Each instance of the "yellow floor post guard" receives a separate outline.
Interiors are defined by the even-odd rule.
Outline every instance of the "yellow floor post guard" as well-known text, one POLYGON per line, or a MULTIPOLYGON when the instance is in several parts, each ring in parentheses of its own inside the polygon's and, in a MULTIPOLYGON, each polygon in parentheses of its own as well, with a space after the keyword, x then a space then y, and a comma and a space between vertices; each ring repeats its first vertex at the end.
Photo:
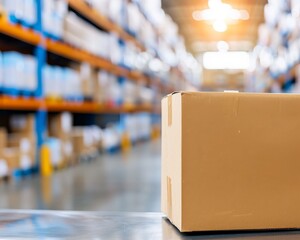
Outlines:
POLYGON ((49 176, 51 175, 53 171, 51 161, 51 152, 49 146, 47 144, 43 144, 42 148, 41 149, 41 167, 40 165, 41 174, 44 176, 49 176))

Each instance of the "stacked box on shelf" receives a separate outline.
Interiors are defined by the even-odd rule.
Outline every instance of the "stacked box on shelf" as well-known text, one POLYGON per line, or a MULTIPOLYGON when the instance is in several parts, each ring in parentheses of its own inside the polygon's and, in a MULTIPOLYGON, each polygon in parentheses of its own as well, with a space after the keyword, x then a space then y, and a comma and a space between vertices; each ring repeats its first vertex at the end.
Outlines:
POLYGON ((107 0, 84 0, 87 4, 91 6, 94 10, 98 12, 102 15, 107 18, 109 17, 109 11, 107 11, 107 10, 109 6, 109 1, 107 0))
POLYGON ((7 132, 5 128, 0 128, 0 178, 3 178, 9 176, 11 172, 11 167, 7 158, 4 158, 3 153, 5 150, 7 146, 7 132))
POLYGON ((90 65, 86 63, 82 63, 82 64, 73 67, 75 69, 79 71, 79 75, 81 82, 81 91, 83 96, 85 100, 94 100, 94 93, 98 92, 99 89, 95 88, 97 87, 96 81, 97 83, 97 71, 90 66, 90 65))
POLYGON ((64 113, 57 114, 49 118, 49 129, 50 143, 51 149, 55 152, 55 148, 59 149, 52 159, 52 164, 56 167, 68 165, 73 163, 75 159, 74 158, 74 151, 72 139, 72 133, 73 119, 71 113, 64 112, 64 113))
POLYGON ((129 68, 139 70, 166 80, 170 78, 167 71, 172 67, 177 67, 183 73, 177 76, 180 77, 180 81, 185 78, 193 85, 199 85, 200 77, 199 64, 184 64, 191 55, 188 55, 183 42, 182 37, 179 36, 177 25, 173 22, 169 16, 165 15, 158 1, 137 1, 124 3, 125 16, 124 23, 119 23, 122 15, 120 9, 121 4, 117 1, 100 1, 90 0, 89 3, 94 9, 131 33, 144 45, 147 50, 147 55, 146 65, 140 62, 144 57, 142 53, 133 47, 131 43, 126 42, 123 49, 124 53, 123 56, 126 56, 122 63, 129 68), (105 11, 102 9, 109 9, 109 11, 105 11), (157 54, 160 59, 157 59, 157 54))
MULTIPOLYGON (((147 1, 139 0, 138 4, 148 19, 156 29, 157 34, 158 33, 156 45, 156 51, 159 57, 163 63, 161 67, 160 74, 159 76, 164 80, 173 79, 169 74, 169 69, 175 67, 179 70, 177 74, 177 78, 180 78, 175 82, 181 83, 183 79, 187 80, 187 84, 198 86, 200 85, 200 65, 192 55, 187 52, 184 42, 183 38, 179 35, 178 31, 178 27, 171 18, 167 15, 160 9, 160 5, 159 1, 147 1)), ((187 86, 178 86, 181 87, 175 89, 186 89, 187 86)))
POLYGON ((83 101, 83 93, 81 84, 82 84, 79 72, 71 68, 62 67, 56 66, 46 65, 43 69, 43 86, 46 99, 47 98, 56 98, 68 100, 79 101, 83 101))
POLYGON ((3 52, 0 56, 1 60, 0 61, 0 69, 1 77, 0 88, 2 91, 4 93, 12 95, 34 95, 37 88, 37 62, 35 57, 30 55, 24 55, 17 52, 3 52))
POLYGON ((154 104, 154 100, 155 94, 153 89, 143 86, 139 86, 138 94, 137 99, 138 102, 142 104, 149 105, 150 105, 154 104))
POLYGON ((14 133, 8 135, 8 146, 4 151, 4 157, 7 156, 11 156, 12 158, 11 157, 10 167, 13 169, 18 169, 27 170, 33 167, 34 165, 36 154, 35 143, 36 145, 35 139, 31 136, 24 135, 23 133, 14 133))
POLYGON ((2 0, 1 3, 5 12, 7 12, 9 19, 12 23, 20 23, 27 27, 35 27, 35 26, 37 22, 37 4, 36 0, 17 0, 19 1, 13 0, 2 0))
POLYGON ((135 33, 137 38, 150 50, 155 50, 157 47, 157 33, 156 29, 153 24, 152 19, 150 20, 149 16, 149 12, 153 13, 154 12, 159 13, 155 15, 157 16, 156 20, 161 18, 162 14, 164 17, 163 11, 159 5, 159 1, 135 1, 135 3, 128 3, 126 6, 127 18, 126 22, 129 30, 135 33), (145 10, 149 11, 146 14, 145 10))
POLYGON ((122 88, 123 95, 122 100, 123 98, 123 104, 128 105, 132 104, 132 105, 137 103, 138 85, 130 81, 126 80, 123 84, 123 90, 122 88))
POLYGON ((120 82, 117 76, 101 70, 99 71, 84 63, 80 65, 75 65, 70 68, 63 68, 56 66, 45 65, 43 72, 43 83, 45 96, 48 98, 75 99, 81 99, 92 100, 112 106, 119 105, 123 103, 135 104, 136 103, 150 103, 153 99, 153 90, 147 88, 140 84, 127 80, 120 82))
POLYGON ((63 113, 57 114, 49 118, 49 135, 48 144, 51 154, 51 162, 54 167, 66 166, 75 163, 77 159, 83 156, 88 156, 97 153, 100 149, 102 145, 102 131, 98 126, 93 126, 73 127, 73 118, 71 113, 65 112, 63 113))
POLYGON ((67 13, 68 7, 67 1, 65 0, 42 0, 42 18, 43 30, 46 35, 51 38, 57 39, 61 39, 63 35, 64 29, 64 20, 67 13))
POLYGON ((111 106, 120 105, 122 102, 122 89, 117 77, 105 71, 99 71, 98 73, 95 90, 96 89, 94 97, 96 101, 101 102, 107 104, 111 106))
POLYGON ((150 139, 152 128, 151 119, 151 115, 146 113, 138 113, 140 114, 136 114, 126 115, 124 118, 124 130, 128 135, 130 139, 133 143, 142 140, 146 140, 150 139))
POLYGON ((141 54, 137 47, 134 44, 130 43, 125 43, 123 47, 123 56, 127 56, 125 57, 123 57, 122 61, 125 66, 129 68, 134 70, 138 70, 142 72, 143 72, 141 68, 139 69, 139 58, 141 54))
POLYGON ((109 19, 120 26, 124 27, 123 10, 125 2, 126 1, 120 0, 116 0, 112 1, 108 0, 85 0, 90 6, 102 15, 109 19))
POLYGON ((127 29, 132 35, 137 36, 139 31, 141 27, 142 22, 140 21, 142 18, 143 17, 136 4, 129 2, 126 7, 126 11, 127 21, 126 26, 127 24, 127 29))
POLYGON ((114 61, 114 63, 119 63, 120 59, 120 48, 118 45, 118 41, 117 37, 113 34, 106 33, 100 30, 83 20, 73 12, 69 12, 66 16, 65 20, 64 35, 63 37, 65 41, 79 48, 81 48, 95 55, 114 61))
POLYGON ((113 1, 108 1, 108 5, 109 19, 110 19, 114 22, 120 26, 125 27, 123 11, 124 6, 125 2, 126 1, 120 0, 115 0, 113 1))
MULTIPOLYGON (((36 160, 36 155, 37 151, 36 146, 35 123, 35 119, 34 115, 26 114, 28 115, 15 115, 11 116, 10 121, 10 128, 13 133, 6 134, 5 147, 1 151, 1 159, 7 161, 10 171, 13 172, 20 169, 23 170, 28 170, 35 166, 36 160)), ((1 139, 3 135, 1 132, 1 139)), ((0 141, 3 142, 3 140, 0 141)))
POLYGON ((249 77, 249 90, 256 91, 269 90, 273 92, 283 91, 285 92, 298 91, 293 89, 294 83, 294 73, 291 75, 287 73, 300 61, 300 53, 299 49, 300 43, 300 33, 298 25, 300 4, 298 0, 288 1, 280 0, 278 1, 269 1, 264 10, 265 22, 259 28, 258 35, 258 43, 253 52, 253 61, 256 65, 256 69, 249 77))
POLYGON ((77 157, 87 156, 92 155, 98 152, 102 146, 102 132, 100 128, 96 126, 87 126, 85 127, 74 127, 72 131, 72 140, 74 148, 74 153, 75 153, 77 157))
POLYGON ((110 124, 104 129, 103 130, 103 135, 102 146, 105 152, 114 152, 120 148, 121 142, 121 138, 122 134, 118 125, 119 124, 113 123, 115 124, 110 124))

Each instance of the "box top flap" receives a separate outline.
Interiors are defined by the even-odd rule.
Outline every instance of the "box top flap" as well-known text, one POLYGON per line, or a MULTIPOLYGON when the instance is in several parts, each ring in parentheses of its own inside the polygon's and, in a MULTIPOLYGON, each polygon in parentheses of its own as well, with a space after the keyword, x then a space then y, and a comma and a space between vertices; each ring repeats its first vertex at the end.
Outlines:
POLYGON ((166 98, 177 94, 184 95, 191 95, 206 94, 213 94, 220 93, 218 94, 222 93, 224 94, 237 93, 241 93, 237 91, 231 91, 217 92, 213 92, 197 91, 175 91, 163 97, 166 98))
POLYGON ((236 96, 241 97, 245 96, 256 97, 276 97, 274 98, 281 97, 292 97, 292 98, 296 97, 300 97, 300 94, 298 93, 288 93, 290 94, 282 93, 263 93, 243 92, 233 91, 215 92, 195 91, 175 91, 165 96, 163 99, 170 97, 174 95, 180 94, 182 96, 195 96, 199 95, 206 96, 236 96))
POLYGON ((163 99, 171 96, 176 94, 180 94, 183 92, 179 91, 175 91, 171 93, 166 95, 166 96, 163 97, 163 99))

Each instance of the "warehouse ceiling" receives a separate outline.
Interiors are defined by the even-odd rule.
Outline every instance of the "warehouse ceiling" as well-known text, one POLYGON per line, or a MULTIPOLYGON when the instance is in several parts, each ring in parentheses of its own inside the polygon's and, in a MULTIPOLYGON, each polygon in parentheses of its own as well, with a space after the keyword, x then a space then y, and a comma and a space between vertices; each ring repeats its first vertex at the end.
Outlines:
POLYGON ((193 19, 192 15, 194 11, 208 9, 208 0, 162 0, 162 5, 167 14, 169 14, 178 25, 180 33, 184 36, 187 48, 196 55, 202 52, 216 50, 216 42, 223 40, 229 43, 230 50, 251 50, 257 41, 257 37, 258 25, 264 21, 263 13, 264 11, 264 6, 267 2, 267 0, 223 0, 223 3, 229 3, 233 8, 247 10, 249 14, 249 20, 238 21, 236 24, 228 25, 227 31, 222 33, 215 31, 211 25, 204 21, 197 21, 193 19))

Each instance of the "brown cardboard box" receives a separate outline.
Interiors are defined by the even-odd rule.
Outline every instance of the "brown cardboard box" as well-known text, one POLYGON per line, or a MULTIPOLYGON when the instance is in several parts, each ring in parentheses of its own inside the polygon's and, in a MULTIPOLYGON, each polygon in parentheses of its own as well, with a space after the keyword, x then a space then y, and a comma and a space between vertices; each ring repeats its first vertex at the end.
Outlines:
POLYGON ((19 169, 27 169, 33 166, 34 160, 34 156, 33 156, 30 154, 25 154, 20 151, 19 148, 6 148, 2 150, 1 155, 1 159, 7 160, 6 161, 10 170, 19 169))
POLYGON ((13 132, 21 133, 32 134, 35 132, 35 116, 32 114, 29 114, 25 115, 13 115, 10 119, 10 126, 13 132))
POLYGON ((93 78, 94 84, 93 83, 94 88, 94 92, 93 93, 94 95, 93 100, 99 103, 105 103, 107 99, 108 91, 108 90, 110 87, 111 81, 109 73, 108 73, 104 71, 98 71, 97 76, 94 80, 93 78))
POLYGON ((76 64, 71 65, 73 69, 79 72, 81 84, 81 90, 83 94, 83 96, 89 98, 93 98, 95 89, 95 85, 97 82, 97 74, 98 70, 97 70, 87 63, 81 63, 80 65, 76 64))
POLYGON ((35 135, 31 134, 16 133, 12 133, 7 135, 7 147, 12 148, 18 148, 21 153, 24 154, 32 156, 30 157, 34 159, 35 159, 36 153, 36 142, 35 135))
POLYGON ((19 162, 20 152, 18 148, 4 148, 6 149, 2 149, 1 154, 1 159, 3 159, 7 162, 9 169, 13 170, 14 169, 19 168, 19 162))
POLYGON ((75 155, 78 156, 85 155, 96 152, 97 150, 96 144, 95 144, 93 140, 93 136, 90 134, 89 133, 86 128, 76 127, 72 132, 72 139, 74 150, 75 155))
POLYGON ((71 138, 67 140, 66 139, 60 140, 61 144, 62 157, 63 159, 64 164, 70 164, 74 162, 75 162, 74 149, 72 140, 71 138))
POLYGON ((70 133, 71 135, 73 121, 71 113, 64 112, 51 117, 49 120, 49 134, 50 136, 65 140, 68 140, 70 137, 70 133))
POLYGON ((82 132, 80 131, 74 131, 72 134, 72 141, 74 149, 74 152, 76 156, 78 156, 82 155, 85 151, 86 147, 84 143, 84 137, 82 132))
POLYGON ((97 71, 90 66, 89 64, 84 63, 80 65, 80 69, 81 87, 82 91, 84 96, 92 98, 94 94, 94 85, 96 84, 97 80, 97 71))
POLYGON ((5 128, 0 128, 0 149, 2 149, 6 147, 7 145, 7 132, 5 128))
POLYGON ((299 172, 300 166, 300 95, 294 94, 258 94, 236 93, 185 93, 175 93, 163 99, 162 104, 162 210, 176 227, 183 232, 191 231, 281 229, 300 228, 300 176, 299 172))

